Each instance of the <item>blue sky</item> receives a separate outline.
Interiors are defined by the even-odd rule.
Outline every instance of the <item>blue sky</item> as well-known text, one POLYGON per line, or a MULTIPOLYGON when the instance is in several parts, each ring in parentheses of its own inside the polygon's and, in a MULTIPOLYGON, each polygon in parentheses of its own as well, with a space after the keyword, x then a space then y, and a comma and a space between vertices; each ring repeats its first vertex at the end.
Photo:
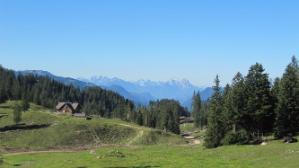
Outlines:
POLYGON ((235 73, 239 71, 246 75, 249 66, 257 62, 262 63, 272 78, 281 75, 292 55, 299 55, 299 1, 277 0, 268 1, 254 0, 241 1, 235 0, 216 1, 216 0, 197 1, 183 0, 179 1, 171 0, 118 0, 97 1, 85 0, 0 0, 0 63, 5 67, 17 70, 34 69, 43 69, 58 75, 76 77, 89 77, 95 75, 101 75, 111 77, 118 77, 129 80, 146 79, 164 81, 173 78, 186 78, 196 85, 204 86, 211 85, 216 74, 219 74, 223 83, 230 82, 235 73))

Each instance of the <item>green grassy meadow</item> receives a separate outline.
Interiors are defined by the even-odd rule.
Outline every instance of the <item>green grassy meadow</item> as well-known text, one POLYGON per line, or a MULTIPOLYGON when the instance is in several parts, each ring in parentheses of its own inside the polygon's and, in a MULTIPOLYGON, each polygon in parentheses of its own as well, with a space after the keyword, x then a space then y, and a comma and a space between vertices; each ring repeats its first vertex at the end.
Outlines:
MULTIPOLYGON (((139 126, 131 123, 115 119, 96 118, 91 120, 85 120, 85 118, 79 118, 63 115, 58 115, 52 112, 48 109, 45 109, 39 106, 32 104, 30 110, 23 113, 22 122, 28 125, 33 124, 48 124, 49 126, 45 128, 26 130, 19 130, 0 132, 0 147, 4 152, 17 151, 45 150, 54 149, 73 149, 90 148, 95 146, 112 145, 150 144, 173 143, 181 143, 182 141, 180 137, 176 135, 157 130, 139 126)), ((0 113, 8 114, 7 117, 0 118, 0 127, 11 125, 14 125, 12 117, 12 108, 13 102, 8 102, 5 104, 0 105, 0 113)))
POLYGON ((16 154, 18 155, 10 154, 4 155, 4 167, 26 167, 30 168, 39 167, 46 167, 50 168, 61 167, 69 168, 80 167, 92 168, 103 167, 128 167, 132 168, 157 167, 167 167, 171 168, 192 167, 197 168, 204 167, 218 167, 237 167, 241 168, 252 167, 273 168, 298 167, 299 149, 299 144, 283 144, 279 142, 274 142, 264 146, 252 146, 248 145, 242 146, 227 146, 214 149, 205 149, 201 146, 163 145, 137 146, 131 147, 101 147, 97 149, 95 153, 90 153, 90 150, 67 153, 68 152, 56 153, 16 154))
MULTIPOLYGON (((121 168, 146 168, 159 167, 180 168, 187 167, 202 168, 236 167, 245 168, 250 167, 272 168, 299 167, 299 143, 289 144, 285 144, 280 141, 271 140, 265 145, 243 145, 225 146, 214 149, 205 149, 202 144, 196 145, 189 145, 179 136, 161 131, 140 126, 120 120, 98 118, 90 120, 55 114, 49 110, 33 104, 31 104, 30 110, 24 113, 22 122, 28 124, 49 124, 47 128, 43 128, 28 130, 19 130, 0 132, 0 152, 2 153, 3 161, 2 165, 0 160, 0 167, 38 168, 96 168, 100 167, 121 168)), ((9 115, 0 119, 0 128, 9 125, 13 125, 11 105, 12 107, 13 102, 8 102, 5 104, 0 105, 0 113, 9 115)), ((191 123, 181 127, 181 130, 185 132, 198 130, 194 128, 191 123)), ((204 136, 201 131, 194 134, 200 139, 204 136)))

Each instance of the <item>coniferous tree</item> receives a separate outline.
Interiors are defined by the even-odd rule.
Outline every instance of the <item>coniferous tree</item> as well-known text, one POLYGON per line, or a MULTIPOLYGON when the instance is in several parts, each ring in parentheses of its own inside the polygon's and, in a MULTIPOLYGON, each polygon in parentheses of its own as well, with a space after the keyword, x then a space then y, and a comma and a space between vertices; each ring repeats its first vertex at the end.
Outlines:
POLYGON ((202 128, 203 126, 203 117, 204 117, 202 113, 203 112, 201 108, 201 104, 202 104, 200 96, 200 93, 198 92, 196 93, 194 92, 192 100, 192 115, 194 119, 194 126, 197 127, 202 128))
POLYGON ((241 73, 238 72, 233 79, 231 89, 229 95, 226 100, 225 102, 226 120, 228 123, 228 129, 230 129, 234 132, 235 132, 239 129, 242 129, 245 123, 244 118, 245 99, 244 90, 244 79, 241 73))
POLYGON ((218 75, 217 74, 215 81, 215 86, 213 86, 213 89, 214 93, 211 98, 210 100, 209 107, 208 121, 207 130, 206 134, 205 141, 204 145, 208 148, 213 148, 219 146, 224 135, 224 126, 222 112, 223 111, 222 106, 222 97, 221 92, 220 83, 218 75))
POLYGON ((20 104, 19 103, 15 103, 13 110, 13 119, 16 125, 17 124, 22 120, 22 108, 20 104))
POLYGON ((141 110, 139 109, 137 113, 136 122, 138 125, 143 125, 143 121, 144 123, 143 118, 143 114, 141 110))
POLYGON ((171 110, 173 109, 168 109, 166 113, 167 113, 167 117, 168 119, 166 125, 167 130, 168 130, 174 133, 178 134, 180 133, 179 124, 177 117, 177 114, 176 113, 171 110))
POLYGON ((257 137, 259 139, 261 134, 272 129, 274 121, 274 114, 271 103, 270 84, 268 76, 264 71, 265 71, 261 64, 256 63, 255 65, 251 66, 245 80, 245 100, 246 100, 244 121, 245 120, 244 126, 248 128, 245 128, 250 132, 253 137, 257 137))
POLYGON ((224 123, 225 131, 229 130, 232 124, 231 125, 231 121, 232 119, 230 118, 231 106, 230 108, 231 90, 232 90, 229 84, 227 84, 224 88, 222 95, 222 112, 223 120, 225 121, 224 123))
POLYGON ((272 103, 274 114, 275 112, 275 118, 277 115, 276 111, 277 113, 278 100, 280 89, 280 78, 275 78, 275 79, 271 88, 271 94, 272 100, 271 105, 272 103))
POLYGON ((5 92, 4 87, 3 85, 0 85, 0 103, 4 103, 6 100, 5 92))
POLYGON ((249 139, 249 137, 248 133, 244 128, 244 107, 246 100, 245 102, 244 93, 244 80, 241 73, 237 73, 233 79, 232 84, 230 87, 227 86, 224 91, 223 98, 223 114, 225 131, 225 135, 221 142, 221 144, 244 144, 248 143, 249 139))
POLYGON ((291 62, 287 67, 284 74, 279 83, 278 104, 277 105, 277 115, 276 122, 275 135, 277 138, 281 138, 285 136, 291 135, 291 136, 295 135, 298 130, 299 126, 299 73, 298 60, 294 57, 293 57, 291 62))
POLYGON ((208 107, 208 101, 203 101, 205 102, 202 102, 201 109, 201 113, 202 117, 201 120, 202 118, 201 124, 202 122, 202 127, 206 127, 207 123, 207 117, 209 105, 208 107))
POLYGON ((30 105, 27 99, 24 99, 24 101, 23 99, 21 103, 23 104, 21 104, 22 110, 23 111, 25 112, 26 111, 30 108, 30 105))
POLYGON ((179 124, 179 118, 182 114, 186 114, 185 110, 180 104, 178 101, 166 99, 161 99, 163 100, 153 101, 150 102, 148 107, 146 108, 141 108, 142 112, 143 121, 144 125, 149 127, 161 129, 166 131, 170 131, 174 133, 179 134, 180 133, 179 124))
POLYGON ((21 103, 22 111, 24 111, 24 112, 28 110, 30 108, 30 104, 27 98, 23 98, 22 102, 21 103))

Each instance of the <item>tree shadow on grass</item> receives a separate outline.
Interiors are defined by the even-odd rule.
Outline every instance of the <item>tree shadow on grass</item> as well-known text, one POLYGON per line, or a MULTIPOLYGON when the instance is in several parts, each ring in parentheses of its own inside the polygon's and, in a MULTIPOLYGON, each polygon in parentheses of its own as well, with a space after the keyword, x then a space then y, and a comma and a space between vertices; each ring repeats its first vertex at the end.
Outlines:
POLYGON ((17 130, 28 130, 37 129, 49 127, 52 124, 34 124, 30 125, 22 124, 19 124, 15 125, 11 125, 3 127, 0 127, 0 132, 3 132, 17 130))
POLYGON ((7 105, 0 105, 0 108, 7 109, 11 108, 11 106, 7 105))
POLYGON ((1 114, 0 112, 0 119, 4 117, 7 117, 9 115, 7 114, 1 114))
POLYGON ((22 165, 17 163, 12 165, 15 167, 18 167, 22 165))

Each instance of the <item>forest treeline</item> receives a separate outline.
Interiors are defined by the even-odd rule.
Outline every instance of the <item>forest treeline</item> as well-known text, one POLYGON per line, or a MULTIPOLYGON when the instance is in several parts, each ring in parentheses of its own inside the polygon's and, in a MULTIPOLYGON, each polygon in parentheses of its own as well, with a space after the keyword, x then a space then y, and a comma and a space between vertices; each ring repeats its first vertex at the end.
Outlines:
POLYGON ((0 102, 4 102, 7 100, 24 100, 29 101, 48 108, 54 109, 58 102, 63 101, 76 102, 80 103, 82 107, 82 111, 86 112, 88 115, 95 114, 99 115, 103 117, 114 117, 124 119, 128 119, 125 117, 129 117, 130 111, 132 111, 135 105, 130 101, 115 93, 111 91, 105 90, 99 87, 92 87, 81 90, 78 88, 71 85, 66 85, 59 82, 53 80, 47 77, 36 76, 32 75, 22 75, 15 73, 15 71, 10 70, 0 67, 0 102))
POLYGON ((293 138, 299 130, 299 73, 298 60, 293 56, 291 62, 287 67, 281 78, 276 78, 272 83, 262 64, 257 63, 251 66, 246 76, 238 72, 232 80, 231 85, 227 84, 223 90, 220 86, 220 81, 217 74, 213 88, 214 93, 207 103, 201 103, 199 94, 194 93, 193 100, 193 115, 195 119, 195 125, 199 127, 206 127, 205 146, 210 148, 228 144, 234 144, 261 143, 265 135, 274 133, 274 137, 278 139, 283 138, 293 138))
POLYGON ((174 100, 166 99, 161 99, 163 100, 151 101, 147 107, 142 107, 137 109, 137 113, 136 122, 140 125, 141 125, 154 128, 162 129, 166 131, 170 131, 174 133, 179 134, 180 132, 180 127, 179 129, 180 121, 180 116, 188 116, 190 115, 187 109, 182 107, 178 101, 174 100))
POLYGON ((0 104, 8 100, 23 100, 23 102, 32 102, 48 108, 54 109, 58 102, 64 101, 65 102, 78 102, 82 107, 81 111, 86 113, 88 115, 97 115, 108 118, 117 118, 128 121, 138 123, 138 124, 154 128, 164 129, 166 131, 170 131, 174 133, 179 133, 179 115, 187 115, 188 111, 181 106, 180 103, 174 100, 167 100, 153 101, 146 107, 135 107, 132 101, 125 98, 114 92, 97 87, 90 87, 83 89, 81 89, 71 85, 66 85, 47 77, 43 77, 34 75, 25 75, 19 74, 14 71, 6 69, 0 66, 0 104))

